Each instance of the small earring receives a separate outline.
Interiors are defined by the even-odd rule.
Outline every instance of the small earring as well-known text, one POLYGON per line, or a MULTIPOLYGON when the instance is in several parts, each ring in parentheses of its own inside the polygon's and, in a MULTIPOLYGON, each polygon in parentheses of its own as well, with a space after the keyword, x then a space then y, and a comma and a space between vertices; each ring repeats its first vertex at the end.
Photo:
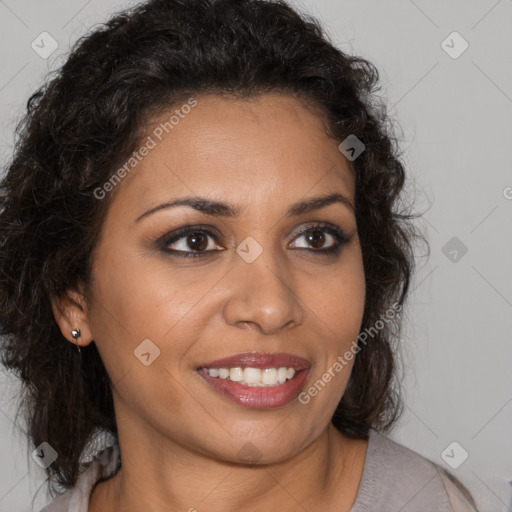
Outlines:
POLYGON ((71 331, 71 334, 74 340, 79 353, 81 353, 81 350, 78 344, 77 343, 77 339, 81 336, 81 332, 80 329, 75 329, 71 331))

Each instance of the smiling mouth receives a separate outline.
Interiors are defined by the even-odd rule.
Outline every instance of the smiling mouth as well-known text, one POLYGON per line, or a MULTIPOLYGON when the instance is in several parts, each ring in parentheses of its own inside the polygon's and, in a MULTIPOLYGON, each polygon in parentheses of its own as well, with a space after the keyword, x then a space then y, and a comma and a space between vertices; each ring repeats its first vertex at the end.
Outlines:
POLYGON ((273 387, 281 385, 294 378, 297 373, 310 368, 311 364, 308 360, 297 355, 281 352, 272 353, 246 352, 205 363, 197 368, 212 378, 234 382, 251 387, 273 387))
POLYGON ((283 367, 257 368, 253 367, 209 368, 201 368, 200 371, 207 374, 211 377, 222 380, 226 380, 239 383, 239 384, 250 387, 275 387, 283 384, 288 381, 293 379, 297 373, 304 370, 296 370, 295 368, 282 366, 283 367))
POLYGON ((205 363, 197 368, 197 372, 210 387, 222 396, 243 406, 263 409, 278 407, 290 403, 296 398, 303 386, 311 368, 311 364, 307 359, 287 353, 265 353, 249 352, 205 363))

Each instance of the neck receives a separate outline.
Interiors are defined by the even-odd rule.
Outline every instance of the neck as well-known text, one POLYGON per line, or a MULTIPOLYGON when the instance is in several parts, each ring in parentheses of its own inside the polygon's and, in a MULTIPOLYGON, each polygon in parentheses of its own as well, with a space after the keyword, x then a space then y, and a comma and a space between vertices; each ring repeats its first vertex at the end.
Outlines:
POLYGON ((310 511, 332 509, 334 503, 339 511, 350 509, 355 499, 362 474, 367 443, 363 440, 352 440, 343 435, 330 423, 315 441, 289 459, 271 464, 239 464, 216 459, 210 456, 190 450, 168 440, 152 436, 145 439, 137 430, 126 430, 118 432, 122 456, 122 467, 114 477, 97 485, 91 498, 89 511, 101 510, 133 512, 142 510, 167 512, 176 511, 186 511, 233 512, 241 510, 269 510, 278 507, 281 512, 303 510, 310 511))

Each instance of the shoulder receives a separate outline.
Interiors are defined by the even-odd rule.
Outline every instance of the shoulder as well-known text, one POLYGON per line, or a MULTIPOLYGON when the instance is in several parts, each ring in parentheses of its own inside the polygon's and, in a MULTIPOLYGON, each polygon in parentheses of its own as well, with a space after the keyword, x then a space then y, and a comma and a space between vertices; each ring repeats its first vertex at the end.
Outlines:
POLYGON ((468 490, 452 475, 443 469, 439 468, 440 475, 454 510, 454 512, 477 512, 476 506, 472 497, 468 490))
POLYGON ((87 466, 85 470, 80 474, 75 486, 56 498, 39 512, 87 512, 91 493, 96 483, 112 476, 117 472, 120 466, 120 455, 119 446, 115 444, 100 451, 87 466))
POLYGON ((420 511, 425 512, 478 512, 471 503, 472 499, 461 483, 441 467, 417 453, 372 429, 370 435, 362 479, 356 500, 351 512, 364 512, 373 510, 378 503, 380 512, 400 510, 404 512, 420 511))

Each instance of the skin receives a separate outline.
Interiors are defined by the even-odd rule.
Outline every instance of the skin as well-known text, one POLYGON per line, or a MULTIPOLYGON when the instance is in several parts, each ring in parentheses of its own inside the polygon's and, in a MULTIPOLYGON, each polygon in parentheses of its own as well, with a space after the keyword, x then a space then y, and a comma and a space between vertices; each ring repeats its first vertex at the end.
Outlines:
MULTIPOLYGON (((339 202, 292 218, 284 215, 290 205, 305 198, 338 192, 354 204, 354 177, 350 165, 337 148, 339 142, 328 136, 320 115, 289 95, 274 93, 242 101, 206 95, 196 97, 198 103, 115 189, 93 257, 92 279, 86 290, 71 290, 69 297, 54 302, 54 313, 64 335, 72 342, 71 329, 81 328, 80 345, 95 342, 111 379, 123 466, 116 476, 95 486, 88 511, 199 511, 222 512, 271 510, 292 511, 349 510, 354 501, 362 475, 368 441, 348 439, 329 422, 346 387, 353 360, 304 406, 296 399, 283 406, 264 410, 245 407, 224 398, 202 380, 195 368, 209 361, 247 351, 292 353, 310 360, 312 365, 304 390, 319 379, 359 334, 365 298, 364 272, 354 210, 339 202), (205 234, 205 250, 220 250, 198 258, 175 258, 157 245, 158 238, 179 228, 201 224, 219 230, 218 241, 205 234), (239 217, 215 217, 186 206, 162 209, 136 222, 137 217, 157 205, 187 195, 203 196, 242 207, 239 217), (338 227, 351 238, 336 255, 323 255, 317 250, 337 243, 325 230, 325 240, 314 247, 305 235, 296 236, 300 228, 323 221, 338 227), (264 250, 254 262, 248 264, 235 250, 247 236, 253 237, 264 250), (146 367, 134 355, 135 348, 148 338, 160 349, 160 356, 146 367), (253 464, 242 464, 238 452, 250 442, 258 450, 259 460, 253 464)), ((185 236, 167 248, 195 252, 185 236)), ((149 136, 159 120, 147 127, 149 136)), ((163 113, 161 121, 169 118, 173 111, 163 113)))

